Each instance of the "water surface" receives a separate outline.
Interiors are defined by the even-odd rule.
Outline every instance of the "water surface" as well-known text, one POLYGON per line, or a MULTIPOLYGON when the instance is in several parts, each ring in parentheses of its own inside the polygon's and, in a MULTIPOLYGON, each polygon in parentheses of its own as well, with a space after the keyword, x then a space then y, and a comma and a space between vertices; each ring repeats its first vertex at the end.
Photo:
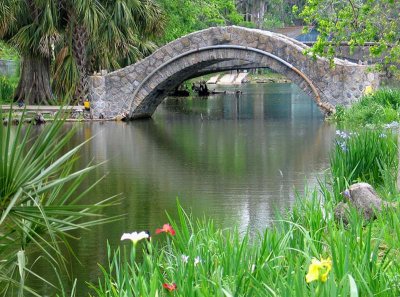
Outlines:
POLYGON ((81 166, 91 161, 98 162, 107 161, 85 180, 84 188, 106 174, 103 181, 88 198, 88 202, 94 203, 100 199, 120 193, 123 199, 118 206, 106 210, 106 215, 126 214, 125 218, 118 222, 94 228, 90 231, 74 232, 80 239, 71 243, 82 265, 72 260, 71 268, 73 275, 79 279, 78 296, 84 296, 85 281, 95 281, 100 272, 96 263, 106 263, 106 244, 108 240, 113 247, 120 245, 121 233, 139 230, 153 230, 167 222, 166 211, 175 217, 177 197, 186 210, 191 211, 195 217, 211 217, 219 227, 238 226, 241 231, 249 230, 253 232, 267 227, 276 209, 288 208, 294 201, 295 189, 302 192, 306 183, 311 186, 316 184, 316 177, 321 176, 328 165, 328 156, 334 134, 334 128, 325 123, 314 102, 292 84, 267 84, 262 85, 245 85, 240 88, 242 94, 233 94, 237 87, 227 88, 230 92, 205 98, 170 98, 164 101, 150 120, 122 123, 112 122, 79 124, 78 132, 71 145, 77 144, 93 136, 93 140, 82 149, 80 161, 81 166))

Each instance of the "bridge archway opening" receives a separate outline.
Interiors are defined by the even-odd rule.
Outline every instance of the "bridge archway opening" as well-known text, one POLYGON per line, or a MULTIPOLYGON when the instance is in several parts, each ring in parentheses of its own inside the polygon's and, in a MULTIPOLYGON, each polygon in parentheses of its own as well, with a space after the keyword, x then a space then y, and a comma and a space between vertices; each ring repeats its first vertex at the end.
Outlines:
POLYGON ((313 99, 323 112, 326 112, 321 102, 318 91, 311 81, 306 75, 289 63, 282 59, 272 54, 258 49, 240 46, 230 45, 216 45, 187 52, 183 55, 179 55, 159 66, 146 77, 137 88, 133 94, 133 99, 129 108, 129 117, 132 119, 146 117, 150 117, 168 94, 185 81, 196 76, 208 74, 228 70, 235 70, 235 67, 222 69, 217 67, 221 62, 236 61, 241 61, 256 65, 265 68, 269 68, 276 72, 285 76, 288 78, 313 99))

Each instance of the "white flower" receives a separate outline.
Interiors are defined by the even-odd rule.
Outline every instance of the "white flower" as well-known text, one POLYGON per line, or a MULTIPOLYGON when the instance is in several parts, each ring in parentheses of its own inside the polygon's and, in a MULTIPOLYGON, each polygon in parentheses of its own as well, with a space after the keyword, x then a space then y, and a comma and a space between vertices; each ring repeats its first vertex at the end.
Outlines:
POLYGON ((136 232, 128 233, 124 233, 121 238, 121 240, 125 240, 128 239, 132 241, 134 245, 136 245, 138 241, 142 240, 143 239, 149 238, 149 234, 144 231, 139 232, 139 233, 135 231, 136 232))
POLYGON ((181 259, 183 263, 187 263, 189 258, 189 256, 182 254, 181 257, 181 259))
POLYGON ((201 259, 198 255, 194 260, 194 266, 197 266, 200 262, 201 264, 201 259))

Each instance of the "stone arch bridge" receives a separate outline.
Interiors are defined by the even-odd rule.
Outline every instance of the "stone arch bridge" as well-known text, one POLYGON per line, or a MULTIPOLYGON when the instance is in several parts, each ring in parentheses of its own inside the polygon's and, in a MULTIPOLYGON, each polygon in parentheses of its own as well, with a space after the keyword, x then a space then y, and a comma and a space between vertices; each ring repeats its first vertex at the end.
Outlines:
POLYGON ((234 26, 227 27, 215 27, 193 33, 176 40, 162 47, 146 58, 132 65, 104 75, 90 77, 90 97, 93 117, 109 119, 119 117, 126 117, 130 119, 150 117, 169 92, 186 80, 200 74, 205 74, 227 69, 227 65, 232 69, 236 69, 236 65, 247 63, 259 67, 267 67, 286 76, 296 84, 306 93, 310 95, 323 113, 328 114, 334 111, 334 106, 338 104, 349 105, 361 96, 366 86, 378 87, 379 81, 379 75, 368 71, 368 66, 355 64, 344 60, 335 59, 333 69, 326 59, 318 57, 314 59, 303 52, 308 47, 302 43, 280 34, 265 31, 234 26))

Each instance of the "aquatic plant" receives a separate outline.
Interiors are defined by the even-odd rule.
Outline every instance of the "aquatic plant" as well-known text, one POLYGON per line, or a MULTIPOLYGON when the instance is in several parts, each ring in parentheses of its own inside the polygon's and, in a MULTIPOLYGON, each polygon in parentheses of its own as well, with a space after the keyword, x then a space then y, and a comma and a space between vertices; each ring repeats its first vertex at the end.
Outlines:
POLYGON ((321 260, 319 260, 315 258, 313 258, 306 276, 306 282, 309 283, 318 280, 322 282, 326 282, 328 278, 328 275, 332 268, 332 262, 330 258, 325 259, 321 258, 321 260))
POLYGON ((346 227, 334 220, 334 209, 333 196, 326 187, 310 192, 303 197, 298 197, 291 213, 278 214, 271 227, 257 234, 240 234, 236 228, 217 229, 211 219, 195 220, 178 205, 178 220, 170 222, 177 234, 173 237, 158 237, 151 242, 145 241, 143 245, 129 245, 128 249, 136 249, 141 256, 132 259, 132 253, 126 251, 127 246, 113 250, 108 246, 108 264, 100 267, 102 274, 97 284, 91 284, 93 296, 177 296, 330 296, 370 296, 378 294, 382 296, 399 296, 400 290, 397 280, 400 269, 398 263, 400 252, 397 242, 400 238, 400 214, 394 210, 390 210, 371 224, 365 226, 362 217, 355 210, 351 210, 350 224, 346 227), (330 259, 318 257, 329 254, 330 259))
POLYGON ((131 241, 135 246, 140 240, 149 238, 149 234, 144 231, 139 232, 139 233, 135 231, 136 232, 128 233, 124 233, 121 238, 121 240, 131 240, 131 241))
POLYGON ((176 235, 175 234, 175 230, 171 227, 172 226, 168 224, 164 224, 162 228, 160 228, 156 229, 155 233, 157 234, 164 233, 170 234, 172 236, 176 235))
POLYGON ((337 131, 337 137, 335 141, 335 146, 331 154, 330 161, 330 166, 334 191, 337 197, 341 197, 340 193, 347 188, 349 184, 359 181, 363 181, 369 183, 377 188, 383 187, 388 190, 387 195, 395 193, 395 184, 397 173, 398 162, 397 157, 397 137, 389 130, 372 130, 369 129, 358 132, 351 132, 337 131))

